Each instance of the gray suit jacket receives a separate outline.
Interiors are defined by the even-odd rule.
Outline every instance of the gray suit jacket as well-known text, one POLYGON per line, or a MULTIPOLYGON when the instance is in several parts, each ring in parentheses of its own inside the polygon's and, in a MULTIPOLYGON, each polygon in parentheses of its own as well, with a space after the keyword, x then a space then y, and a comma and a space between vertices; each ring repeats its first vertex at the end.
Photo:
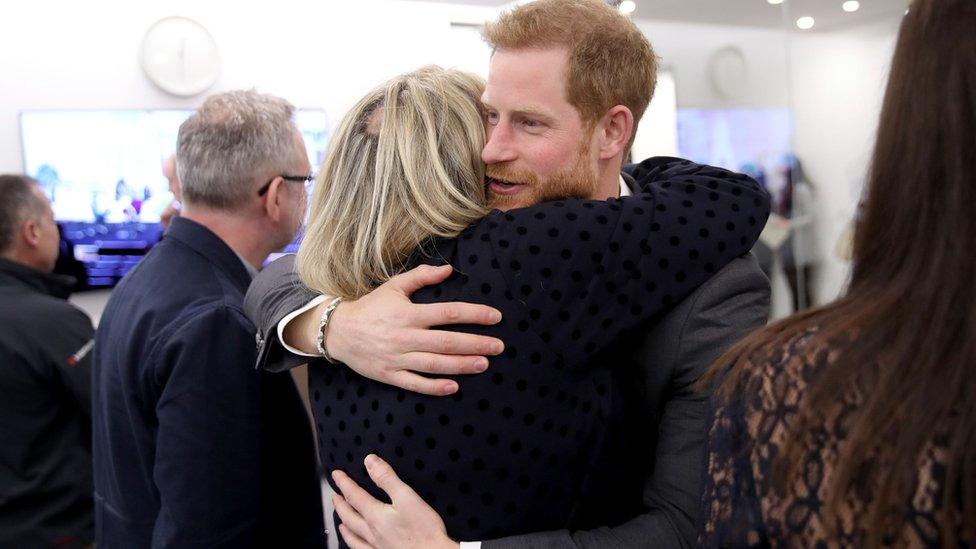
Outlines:
POLYGON ((694 546, 700 524, 700 500, 702 489, 707 429, 710 407, 707 395, 692 392, 692 385, 711 363, 734 343, 766 322, 770 304, 770 284, 751 253, 731 262, 642 335, 621 344, 617 354, 634 365, 626 378, 633 390, 628 413, 629 433, 641 436, 650 443, 642 445, 635 458, 643 467, 629 472, 635 482, 642 482, 644 513, 620 525, 584 531, 557 531, 510 537, 483 543, 483 549, 550 548, 570 548, 689 547, 694 546))
MULTIPOLYGON (((720 354, 745 335, 764 324, 769 313, 770 284, 751 254, 731 262, 648 330, 619 345, 615 355, 635 365, 622 381, 632 389, 628 412, 628 432, 643 440, 633 459, 637 465, 626 471, 634 483, 643 484, 643 513, 622 524, 583 531, 553 531, 483 542, 483 549, 609 547, 689 547, 694 544, 699 526, 705 437, 709 412, 708 396, 692 392, 691 385, 720 354)), ((308 361, 285 351, 277 337, 276 326, 284 316, 306 304, 315 295, 302 285, 293 271, 293 256, 274 262, 254 280, 245 300, 245 310, 259 330, 259 366, 283 370, 308 361)))

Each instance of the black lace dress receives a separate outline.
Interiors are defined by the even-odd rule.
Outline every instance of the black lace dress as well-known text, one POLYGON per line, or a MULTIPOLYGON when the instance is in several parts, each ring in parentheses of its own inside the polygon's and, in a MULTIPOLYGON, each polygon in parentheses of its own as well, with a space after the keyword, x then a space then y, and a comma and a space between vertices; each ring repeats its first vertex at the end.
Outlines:
MULTIPOLYGON (((811 342, 817 329, 811 329, 795 336, 780 348, 758 354, 750 359, 751 373, 743 383, 739 397, 716 407, 709 435, 707 473, 703 502, 705 523, 700 542, 706 547, 748 547, 761 546, 814 547, 862 547, 867 545, 868 533, 863 527, 875 491, 872 485, 846 497, 836 513, 827 517, 825 505, 836 457, 843 446, 850 418, 864 402, 865 390, 854 388, 840 392, 835 405, 825 413, 826 421, 814 444, 809 442, 804 449, 803 476, 782 496, 773 487, 773 464, 791 435, 791 424, 796 419, 800 400, 810 381, 833 356, 832 349, 811 342)), ((895 547, 941 547, 940 526, 948 523, 964 546, 973 545, 973 533, 963 533, 959 509, 946 510, 942 507, 946 469, 947 441, 934 427, 932 439, 918 463, 918 478, 909 511, 899 523, 900 529, 885 534, 885 544, 895 547)))

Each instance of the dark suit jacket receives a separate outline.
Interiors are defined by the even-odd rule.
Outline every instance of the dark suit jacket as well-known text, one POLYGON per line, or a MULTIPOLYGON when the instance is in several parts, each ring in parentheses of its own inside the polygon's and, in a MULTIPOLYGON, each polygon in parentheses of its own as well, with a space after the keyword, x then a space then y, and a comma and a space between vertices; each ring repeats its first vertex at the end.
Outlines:
MULTIPOLYGON (((559 361, 578 364, 607 343, 602 338, 619 330, 614 321, 635 326, 634 319, 644 313, 648 316, 687 294, 675 288, 688 281, 689 276, 699 276, 687 291, 705 279, 716 263, 720 266, 733 257, 716 262, 722 253, 744 253, 762 225, 768 204, 764 196, 747 185, 737 189, 725 185, 738 178, 724 171, 669 159, 652 159, 637 167, 634 175, 653 186, 643 189, 654 195, 643 197, 647 209, 653 208, 654 214, 644 213, 641 202, 631 201, 583 204, 595 212, 585 212, 576 202, 558 203, 502 214, 497 212, 461 236, 453 245, 437 246, 434 255, 452 262, 460 273, 452 287, 451 281, 426 295, 415 296, 419 301, 460 299, 487 302, 497 306, 502 297, 496 294, 493 300, 485 298, 493 294, 491 285, 497 283, 508 288, 505 299, 511 300, 510 291, 519 295, 520 307, 507 311, 501 306, 509 327, 500 327, 500 335, 509 344, 506 356, 495 360, 488 376, 462 379, 462 393, 468 388, 473 395, 480 394, 477 386, 483 383, 504 385, 505 361, 517 362, 516 353, 522 357, 522 368, 530 368, 529 364, 548 362, 554 357, 559 361), (566 235, 565 244, 577 238, 581 241, 575 248, 551 249, 535 245, 533 238, 556 238, 561 230, 566 235), (609 232, 618 236, 632 231, 635 235, 633 244, 622 253, 619 239, 604 240, 607 225, 614 228, 609 232), (525 331, 533 332, 529 340, 539 336, 545 343, 556 342, 546 356, 533 351, 533 342, 526 340, 525 331), (594 318, 584 334, 570 319, 594 317, 601 304, 608 305, 601 317, 594 318), (484 274, 493 270, 508 273, 513 279, 497 280, 484 274), (547 215, 571 221, 586 220, 578 223, 543 221, 547 215), (636 212, 624 207, 625 213, 615 214, 623 204, 632 205, 639 214, 635 217, 628 216, 636 212), (643 269, 657 273, 649 280, 640 280, 643 269), (648 300, 641 292, 653 294, 657 284, 661 284, 660 293, 648 300), (532 285, 518 283, 524 275, 526 281, 540 285, 534 293, 532 285), (636 300, 628 304, 626 294, 631 289, 636 300), (640 281, 640 288, 627 288, 634 281, 640 281), (490 263, 489 269, 479 269, 479 263, 490 263), (596 267, 586 265, 590 260, 602 264, 596 267), (696 270, 696 264, 706 272, 687 274, 696 270), (736 234, 735 223, 746 230, 736 234), (562 256, 532 258, 537 255, 546 256, 554 253, 562 256), (475 291, 465 294, 464 287, 472 287, 475 291), (532 322, 544 328, 531 330, 532 322), (608 270, 614 275, 598 276, 608 270), (570 281, 587 281, 574 286, 570 281), (564 289, 568 297, 561 301, 564 289), (505 252, 509 247, 520 251, 505 252)), ((320 407, 319 398, 326 404, 317 414, 320 432, 324 432, 321 448, 327 462, 353 467, 367 434, 355 428, 347 441, 340 435, 329 437, 330 432, 345 432, 348 421, 344 403, 336 402, 356 390, 350 410, 355 413, 357 403, 364 407, 369 403, 371 391, 377 391, 372 406, 374 411, 389 401, 403 402, 410 399, 410 410, 390 411, 385 422, 392 425, 394 418, 408 422, 404 431, 410 439, 417 421, 412 408, 429 410, 438 405, 436 399, 412 403, 423 398, 398 392, 384 397, 380 387, 361 386, 349 375, 324 374, 328 382, 319 386, 313 385, 313 407, 320 407), (343 416, 336 425, 334 416, 343 416), (347 463, 341 463, 343 451, 347 463), (343 386, 336 392, 336 384, 343 386)), ((281 279, 291 267, 274 265, 259 277, 248 296, 247 309, 260 326, 267 339, 262 357, 281 367, 296 364, 306 359, 283 355, 274 337, 274 328, 283 316, 305 302, 311 296, 293 279, 281 279)), ((470 539, 465 533, 482 534, 503 531, 531 531, 532 520, 515 526, 512 515, 495 520, 480 507, 490 507, 495 498, 491 493, 474 494, 482 499, 462 506, 451 500, 451 486, 435 486, 435 479, 442 484, 455 477, 469 477, 477 485, 477 472, 453 475, 439 469, 428 484, 422 480, 423 475, 405 469, 400 476, 415 476, 428 488, 420 487, 422 494, 430 500, 438 499, 452 533, 470 539), (489 525, 479 529, 479 517, 489 525), (455 517, 459 509, 464 517, 455 517)), ((565 503, 555 490, 550 492, 558 501, 548 504, 546 509, 560 508, 553 516, 563 516, 561 525, 570 526, 592 520, 608 525, 614 516, 622 520, 638 514, 640 506, 640 481, 634 481, 632 474, 629 480, 634 496, 624 501, 620 498, 603 499, 599 509, 591 509, 581 516, 586 506, 571 504, 582 495, 577 491, 569 508, 563 509, 565 503)), ((542 409, 524 415, 525 425, 534 424, 537 413, 543 429, 554 421, 542 421, 545 413, 575 414, 578 400, 569 387, 559 388, 573 373, 554 383, 557 389, 551 392, 569 401, 568 410, 560 410, 559 397, 555 403, 545 401, 550 392, 548 386, 538 384, 536 379, 522 379, 515 383, 515 391, 521 392, 533 388, 539 389, 537 400, 542 409)), ((611 392, 600 392, 613 384, 607 376, 609 369, 598 373, 593 369, 586 374, 597 387, 600 397, 588 394, 582 397, 585 415, 598 417, 612 412, 611 392)), ((435 469, 437 460, 431 446, 448 447, 455 443, 448 432, 427 439, 427 450, 409 448, 409 441, 404 441, 405 452, 398 446, 384 453, 375 443, 366 445, 384 455, 433 457, 434 465, 409 464, 421 469, 435 469)), ((532 473, 532 466, 526 466, 516 488, 514 475, 511 489, 498 488, 505 478, 492 481, 494 493, 510 498, 529 486, 547 491, 554 487, 539 479, 552 475, 540 472, 532 473)), ((526 503, 528 514, 535 513, 540 519, 534 526, 559 523, 526 503)), ((575 447, 565 454, 581 454, 580 460, 592 465, 597 454, 575 447)), ((513 413, 495 399, 477 403, 480 412, 498 405, 503 414, 513 413)), ((490 430, 490 416, 476 416, 478 429, 490 430)), ((476 430, 474 425, 465 425, 458 437, 472 436, 476 430)), ((584 446, 591 442, 601 447, 600 435, 596 439, 576 441, 584 446)), ((498 501, 500 515, 503 505, 515 509, 515 503, 498 501)), ((380 423, 383 419, 366 417, 363 423, 368 426, 371 420, 380 423)), ((529 452, 531 461, 536 461, 538 447, 529 452)), ((549 455, 548 462, 560 461, 555 453, 549 455)), ((453 462, 455 453, 460 457, 463 452, 446 452, 453 462)), ((417 429, 418 432, 429 434, 438 429, 417 429)), ((638 436, 647 437, 645 422, 638 436)), ((466 482, 461 481, 461 493, 467 493, 466 482)), ((530 439, 545 438, 541 431, 534 437, 529 435, 530 439)), ((696 501, 689 506, 690 513, 697 509, 696 501)), ((388 435, 380 433, 380 447, 388 435)), ((665 372, 657 377, 667 380, 670 374, 665 372)), ((492 394, 489 386, 480 393, 492 394)), ((509 445, 496 442, 500 450, 509 445)), ((446 425, 447 416, 442 416, 441 425, 446 425)), ((697 483, 687 490, 697 492, 697 483)), ((584 427, 576 436, 589 431, 584 427)), ((472 465, 477 471, 479 459, 472 465)), ((468 417, 457 411, 458 418, 468 417)), ((536 370, 547 370, 545 364, 536 370)), ((502 438, 509 438, 507 429, 502 438)))
POLYGON ((116 288, 105 309, 95 342, 93 394, 94 467, 97 541, 99 547, 177 547, 324 546, 322 511, 312 437, 304 408, 290 376, 254 370, 256 355, 254 329, 242 311, 243 295, 251 279, 241 260, 221 239, 203 226, 182 217, 175 219, 162 241, 116 288))

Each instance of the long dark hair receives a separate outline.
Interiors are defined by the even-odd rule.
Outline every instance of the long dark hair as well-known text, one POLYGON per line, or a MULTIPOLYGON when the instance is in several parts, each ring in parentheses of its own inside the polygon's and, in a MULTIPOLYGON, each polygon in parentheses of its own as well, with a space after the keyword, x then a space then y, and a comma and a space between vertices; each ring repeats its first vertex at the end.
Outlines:
POLYGON ((944 544, 957 545, 954 517, 961 517, 965 531, 976 530, 976 246, 976 0, 915 0, 902 22, 883 105, 863 208, 856 224, 852 277, 847 295, 826 306, 785 319, 745 339, 721 358, 707 378, 715 379, 732 366, 717 394, 722 401, 739 397, 750 374, 750 358, 764 356, 810 328, 817 327, 811 348, 830 348, 832 357, 812 380, 800 403, 788 444, 775 463, 774 484, 784 493, 802 474, 804 443, 810 443, 825 423, 825 412, 836 406, 840 394, 852 387, 862 388, 864 400, 837 455, 825 502, 824 516, 832 516, 844 498, 868 482, 875 490, 861 526, 869 535, 868 544, 877 545, 902 521, 918 481, 921 452, 938 436, 947 446, 943 507, 950 519, 940 526, 944 544))

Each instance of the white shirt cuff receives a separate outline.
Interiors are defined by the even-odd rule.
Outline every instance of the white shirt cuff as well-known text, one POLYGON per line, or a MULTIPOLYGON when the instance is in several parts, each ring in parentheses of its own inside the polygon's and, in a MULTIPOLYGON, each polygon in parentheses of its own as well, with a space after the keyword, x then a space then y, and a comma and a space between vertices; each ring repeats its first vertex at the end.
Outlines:
POLYGON ((303 313, 315 307, 327 299, 326 295, 320 295, 301 308, 290 313, 283 318, 277 325, 277 335, 280 342, 286 350, 296 355, 308 357, 317 357, 321 355, 306 353, 288 345, 283 338, 284 330, 288 323, 303 313))
POLYGON ((467 542, 462 541, 460 544, 460 549, 481 549, 481 541, 467 542))

